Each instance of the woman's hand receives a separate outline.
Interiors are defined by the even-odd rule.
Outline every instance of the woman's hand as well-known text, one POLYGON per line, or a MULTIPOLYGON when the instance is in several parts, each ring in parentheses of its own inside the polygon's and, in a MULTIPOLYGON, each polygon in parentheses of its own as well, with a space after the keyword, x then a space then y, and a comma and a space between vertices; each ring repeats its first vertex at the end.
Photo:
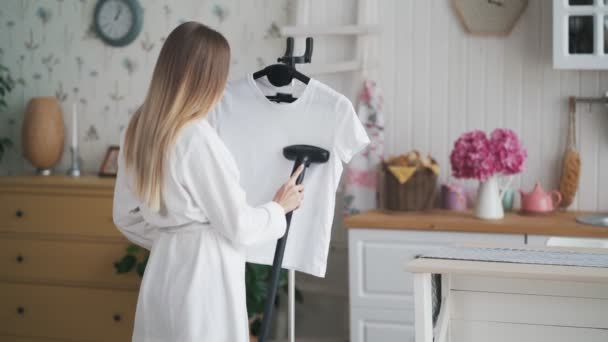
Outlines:
POLYGON ((297 179, 304 169, 303 163, 293 174, 287 182, 281 186, 274 196, 273 201, 276 202, 283 207, 286 214, 298 208, 301 204, 303 197, 304 186, 295 184, 297 179))

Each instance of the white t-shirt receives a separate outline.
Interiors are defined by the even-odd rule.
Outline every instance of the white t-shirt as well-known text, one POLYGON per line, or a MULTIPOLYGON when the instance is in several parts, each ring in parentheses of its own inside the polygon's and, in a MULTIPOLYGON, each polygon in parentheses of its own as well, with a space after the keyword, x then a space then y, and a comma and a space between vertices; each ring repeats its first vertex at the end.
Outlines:
MULTIPOLYGON (((254 206, 268 202, 283 183, 289 178, 294 162, 285 158, 282 152, 284 147, 296 144, 304 144, 322 147, 330 152, 330 160, 323 164, 312 164, 307 170, 304 180, 305 190, 303 203, 293 214, 283 262, 283 268, 293 269, 321 277, 325 275, 335 203, 335 195, 343 169, 342 162, 348 163, 352 157, 369 143, 369 139, 349 100, 343 95, 312 78, 308 85, 295 80, 291 85, 279 88, 272 86, 265 77, 255 80, 249 75, 243 79, 230 82, 221 101, 209 115, 209 120, 236 160, 241 176, 240 181, 247 195, 248 202, 254 206), (291 94, 298 99, 292 103, 276 103, 267 99, 265 95, 274 95, 278 92, 291 94)), ((272 265, 276 242, 272 242, 253 245, 247 248, 247 261, 272 265)))

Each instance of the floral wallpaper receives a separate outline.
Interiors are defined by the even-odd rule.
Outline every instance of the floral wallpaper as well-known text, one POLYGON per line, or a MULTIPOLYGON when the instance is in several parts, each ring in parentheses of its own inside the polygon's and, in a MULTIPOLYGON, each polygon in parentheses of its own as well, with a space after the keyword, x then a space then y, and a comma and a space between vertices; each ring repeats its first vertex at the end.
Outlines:
MULTIPOLYGON (((13 174, 31 170, 31 165, 21 157, 20 134, 24 108, 30 98, 36 96, 55 96, 62 105, 67 134, 71 129, 71 110, 73 103, 78 103, 79 119, 80 155, 85 172, 97 172, 107 147, 118 143, 120 134, 145 94, 157 56, 166 36, 177 25, 185 21, 196 20, 221 31, 228 39, 232 47, 231 78, 239 77, 272 62, 284 51, 284 41, 279 35, 278 27, 287 20, 291 2, 268 0, 179 0, 139 0, 144 10, 144 25, 138 38, 128 46, 120 48, 108 46, 98 39, 92 27, 94 7, 98 0, 22 0, 18 1, 4 1, 0 7, 0 63, 9 67, 17 85, 7 98, 8 109, 0 114, 0 136, 10 137, 16 143, 0 163, 0 174, 13 174)), ((62 159, 55 169, 60 172, 69 168, 69 154, 66 146, 62 159)))

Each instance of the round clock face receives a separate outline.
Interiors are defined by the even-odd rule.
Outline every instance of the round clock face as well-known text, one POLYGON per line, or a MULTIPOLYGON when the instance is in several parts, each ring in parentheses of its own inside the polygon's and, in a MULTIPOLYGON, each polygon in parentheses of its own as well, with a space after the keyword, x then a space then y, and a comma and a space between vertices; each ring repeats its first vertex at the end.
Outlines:
POLYGON ((96 7, 95 14, 95 25, 97 32, 102 40, 111 45, 116 46, 123 46, 128 44, 136 38, 141 28, 142 16, 142 10, 136 0, 99 0, 96 7))

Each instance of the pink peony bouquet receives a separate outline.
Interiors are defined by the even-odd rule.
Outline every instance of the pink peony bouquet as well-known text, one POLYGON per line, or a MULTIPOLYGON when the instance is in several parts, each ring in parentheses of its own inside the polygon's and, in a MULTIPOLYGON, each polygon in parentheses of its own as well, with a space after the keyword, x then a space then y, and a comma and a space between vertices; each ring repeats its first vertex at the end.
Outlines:
POLYGON ((450 156, 453 176, 459 178, 472 178, 484 181, 498 173, 506 175, 511 175, 519 173, 524 169, 527 152, 523 147, 518 137, 512 130, 506 129, 496 129, 491 134, 489 138, 483 131, 477 130, 465 133, 455 142, 453 151, 450 156))
POLYGON ((506 175, 513 175, 522 172, 525 166, 525 162, 527 158, 527 153, 515 132, 508 129, 495 129, 491 134, 490 139, 498 164, 497 172, 506 175))

